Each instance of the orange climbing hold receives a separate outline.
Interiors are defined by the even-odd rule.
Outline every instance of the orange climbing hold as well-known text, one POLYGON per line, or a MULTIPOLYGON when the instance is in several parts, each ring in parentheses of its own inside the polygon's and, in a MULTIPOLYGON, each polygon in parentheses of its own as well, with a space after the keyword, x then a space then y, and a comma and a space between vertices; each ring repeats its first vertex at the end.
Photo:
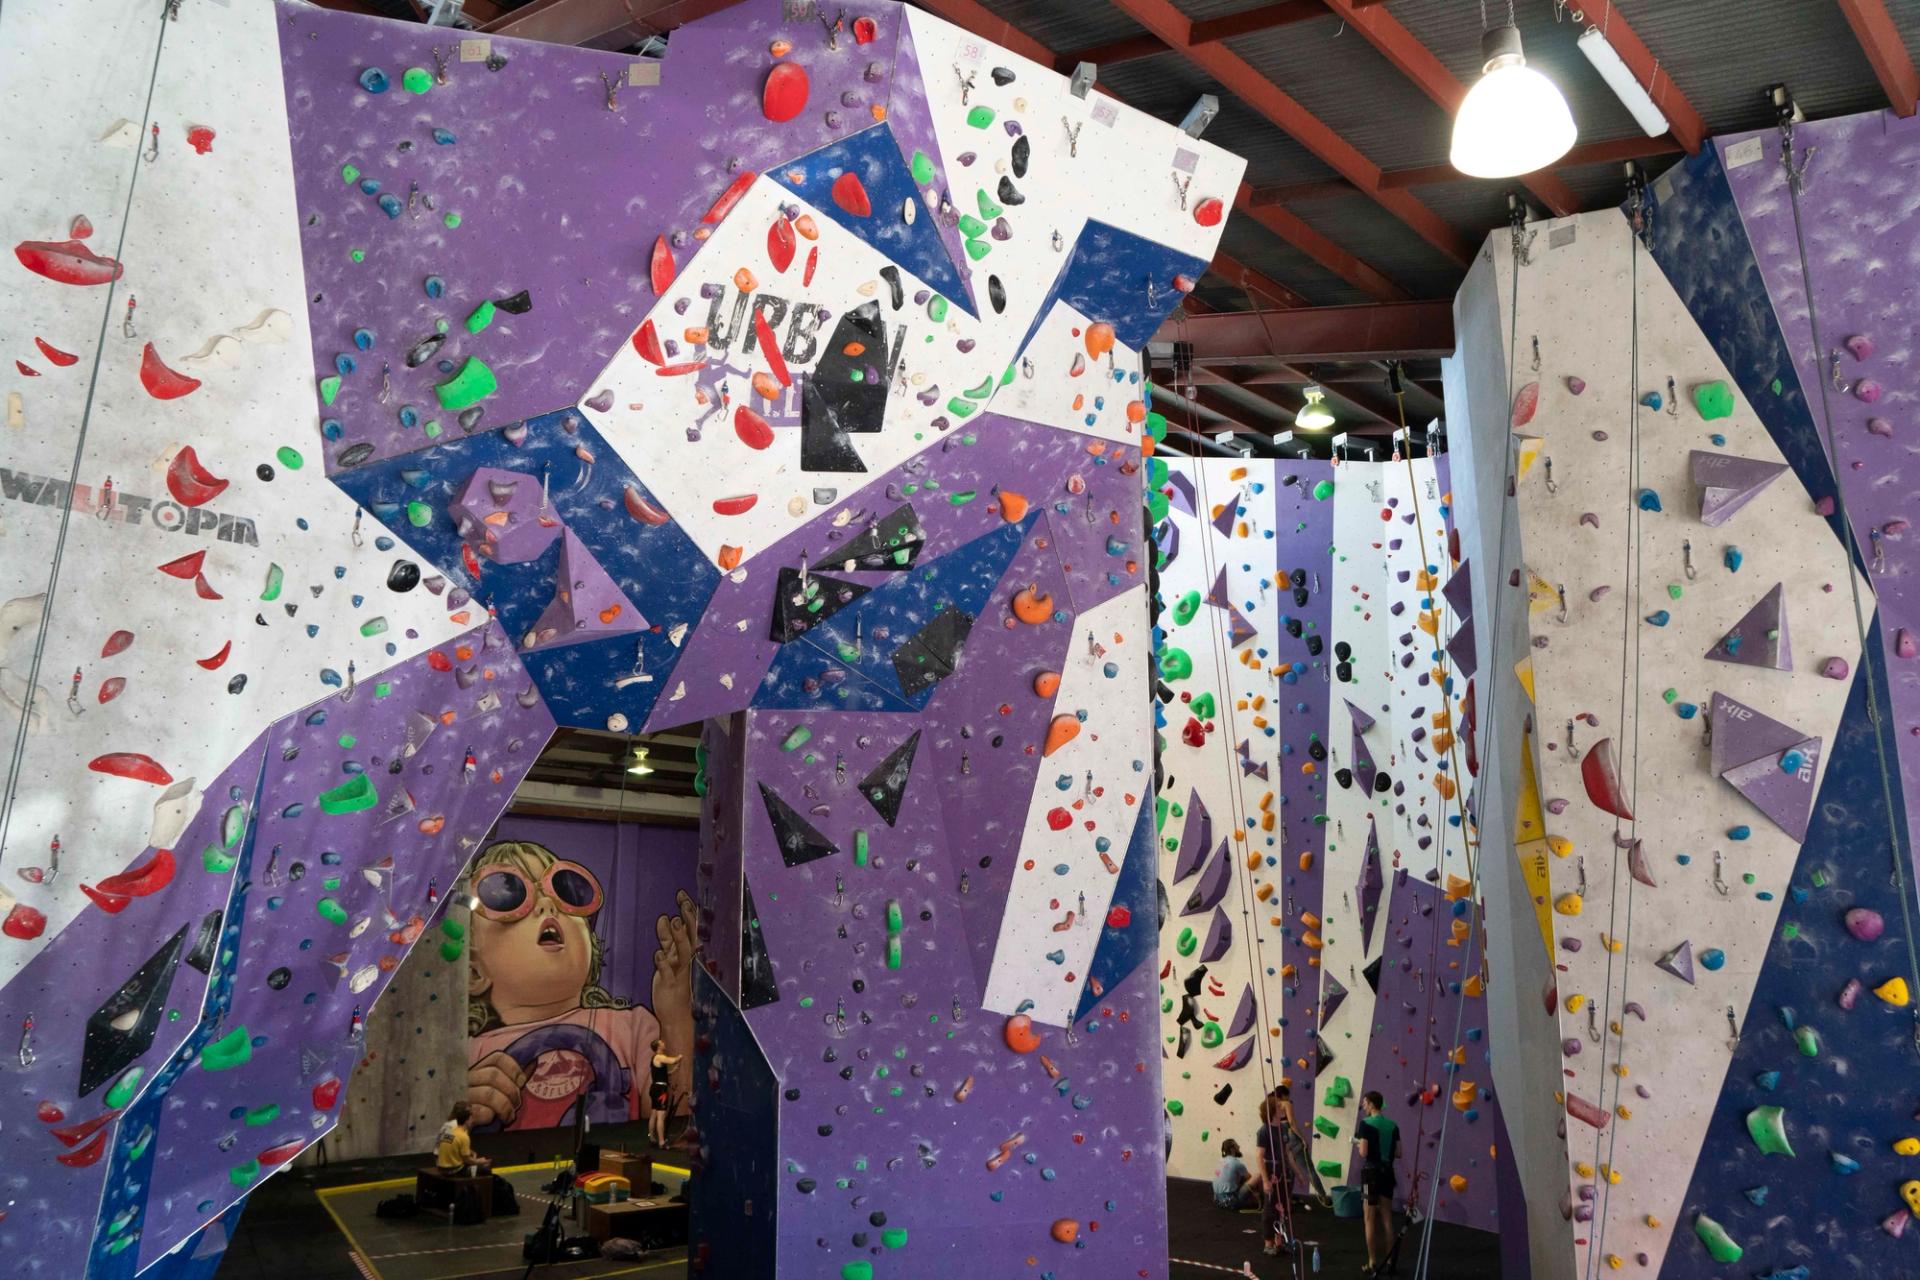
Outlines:
POLYGON ((1031 1053, 1038 1049, 1042 1041, 1040 1034, 1035 1029, 1029 1016, 1025 1014, 1017 1014, 1009 1017, 1005 1024, 1003 1032, 1005 1042, 1012 1051, 1022 1054, 1031 1053))
POLYGON ((1036 583, 1015 593, 1012 602, 1012 610, 1017 620, 1030 625, 1036 625, 1052 620, 1054 610, 1051 595, 1041 592, 1036 583))
POLYGON ((1080 1225, 1077 1220, 1062 1218, 1054 1221, 1051 1228, 1051 1233, 1054 1240, 1064 1244, 1073 1244, 1078 1238, 1080 1225))
POLYGON ((1054 717, 1048 728, 1042 753, 1044 757, 1049 757, 1079 735, 1081 726, 1077 717, 1067 714, 1061 714, 1054 717))
POLYGON ((1007 523, 1017 523, 1025 517, 1029 508, 1029 500, 1024 496, 1011 490, 1000 490, 998 494, 1000 514, 1007 523))
POLYGON ((1115 343, 1115 331, 1112 324, 1105 322, 1097 322, 1089 325, 1084 337, 1084 344, 1088 355, 1092 358, 1097 359, 1111 351, 1115 343))
POLYGON ((1034 675, 1032 685, 1034 693, 1039 697, 1049 699, 1055 696, 1059 688, 1061 677, 1059 672, 1042 670, 1034 675))

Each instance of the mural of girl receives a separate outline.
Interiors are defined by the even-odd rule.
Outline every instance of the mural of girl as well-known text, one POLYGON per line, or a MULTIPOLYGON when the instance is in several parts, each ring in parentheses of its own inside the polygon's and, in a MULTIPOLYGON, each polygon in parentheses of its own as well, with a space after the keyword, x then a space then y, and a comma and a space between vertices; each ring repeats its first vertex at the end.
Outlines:
POLYGON ((678 916, 658 916, 650 1008, 630 1003, 600 985, 604 942, 594 925, 605 898, 593 871, 529 840, 497 841, 482 852, 473 867, 473 931, 470 952, 468 1097, 476 1130, 529 1129, 572 1124, 579 1107, 591 1121, 605 1123, 650 1118, 654 1105, 648 1079, 656 1039, 674 1057, 668 1111, 687 1110, 692 1042, 691 972, 694 961, 696 908, 684 890, 677 895, 678 916))

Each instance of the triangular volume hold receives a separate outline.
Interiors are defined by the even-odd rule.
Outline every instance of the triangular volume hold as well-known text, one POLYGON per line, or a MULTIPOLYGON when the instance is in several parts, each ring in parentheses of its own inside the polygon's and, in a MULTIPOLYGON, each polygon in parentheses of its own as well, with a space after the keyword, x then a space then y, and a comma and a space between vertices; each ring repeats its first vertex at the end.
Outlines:
POLYGON ((1783 464, 1721 453, 1695 450, 1688 455, 1691 478, 1700 491, 1700 520, 1708 526, 1722 525, 1788 468, 1783 464))
POLYGON ((1377 957, 1362 969, 1362 976, 1369 988, 1377 997, 1379 990, 1379 983, 1385 956, 1377 957))
POLYGON ((1784 583, 1776 583, 1705 656, 1709 659, 1741 665, 1784 671, 1792 671, 1792 659, 1784 598, 1784 583))
POLYGON ((1352 726, 1355 733, 1364 733, 1371 729, 1376 723, 1375 718, 1355 705, 1351 700, 1343 699, 1352 720, 1352 726))
POLYGON ((1368 837, 1355 896, 1358 904, 1363 936, 1363 953, 1371 948, 1371 942, 1384 884, 1383 870, 1377 832, 1373 821, 1369 819, 1368 837))
POLYGON ((796 810, 764 783, 759 783, 759 788, 784 864, 789 867, 796 867, 839 852, 838 846, 818 831, 796 810))
POLYGON ((83 1098, 136 1062, 152 1045, 163 1018, 167 997, 187 933, 183 926, 88 1017, 82 1051, 78 1094, 83 1098))
POLYGON ((1708 726, 1711 741, 1710 768, 1717 776, 1762 757, 1776 758, 1811 736, 1774 719, 1716 690, 1710 700, 1708 726))
POLYGON ((1445 649, 1454 664, 1455 669, 1462 678, 1471 679, 1477 672, 1477 653, 1475 645, 1475 631, 1473 618, 1469 616, 1464 619, 1451 637, 1446 642, 1445 649))
POLYGON ((916 731, 891 752, 859 782, 861 793, 890 828, 896 824, 921 733, 916 731))
POLYGON ((1179 845, 1173 881, 1176 885, 1198 872, 1212 848, 1210 815, 1196 789, 1190 795, 1179 845))
POLYGON ((1229 603, 1226 607, 1229 615, 1228 642, 1229 648, 1236 648, 1257 636, 1258 628, 1240 612, 1237 608, 1229 603))
POLYGON ((1797 842, 1805 840, 1817 780, 1822 739, 1809 736, 1776 755, 1769 754, 1726 770, 1721 776, 1797 842))
POLYGON ((1222 908, 1216 906, 1199 958, 1205 963, 1212 963, 1219 960, 1231 949, 1233 938, 1233 927, 1230 919, 1222 908))
POLYGON ((814 572, 803 573, 797 568, 783 567, 778 570, 769 639, 784 645, 830 617, 842 607, 868 593, 869 587, 814 572))
POLYGON ((777 1001, 779 997, 776 979, 772 972, 770 959, 761 930, 761 926, 750 883, 743 881, 740 972, 740 1008, 744 1011, 777 1001))
POLYGON ((1329 972, 1323 975, 1323 986, 1319 1016, 1319 1025, 1323 1030, 1350 993, 1348 989, 1329 972))
POLYGON ((551 649, 585 641, 638 632, 649 627, 644 616, 570 529, 564 533, 554 596, 529 633, 523 646, 526 650, 551 649))
POLYGON ((819 361, 802 384, 801 469, 807 472, 863 473, 867 470, 849 436, 876 433, 882 430, 894 363, 899 353, 890 345, 878 302, 867 302, 840 315, 819 361))
POLYGON ((1242 498, 1237 493, 1234 497, 1220 504, 1211 521, 1212 526, 1223 536, 1232 536, 1242 498))
POLYGON ((1234 858, 1227 841, 1223 839, 1211 860, 1203 870, 1181 913, 1182 917, 1213 910, 1224 898, 1231 883, 1234 858))
POLYGON ((1227 585, 1226 568, 1222 566, 1205 598, 1208 604, 1223 608, 1230 607, 1227 585))
POLYGON ((925 545, 926 535, 914 507, 907 503, 871 523, 844 546, 832 548, 820 557, 821 563, 836 566, 842 570, 902 571, 911 568, 925 545))
POLYGON ((892 660, 902 693, 910 699, 924 692, 956 671, 960 652, 970 633, 974 619, 959 608, 949 605, 901 645, 893 654, 892 660))
POLYGON ((1471 616, 1472 610, 1470 560, 1463 560, 1442 589, 1442 594, 1457 618, 1464 620, 1471 616))

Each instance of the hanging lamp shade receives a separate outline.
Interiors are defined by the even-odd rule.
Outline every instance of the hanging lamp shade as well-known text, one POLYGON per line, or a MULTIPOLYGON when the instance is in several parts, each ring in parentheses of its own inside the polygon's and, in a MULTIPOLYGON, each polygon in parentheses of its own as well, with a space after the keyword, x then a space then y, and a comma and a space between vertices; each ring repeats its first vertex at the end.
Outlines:
POLYGON ((1548 77, 1526 65, 1518 29, 1510 24, 1489 29, 1483 37, 1484 75, 1468 93, 1455 115, 1449 162, 1461 173, 1474 177, 1499 178, 1531 173, 1557 160, 1571 148, 1578 134, 1563 94, 1548 77))
POLYGON ((1310 430, 1320 430, 1333 426, 1337 419, 1324 403, 1324 392, 1319 386, 1308 386, 1304 393, 1306 402, 1296 414, 1295 425, 1297 429, 1310 430))

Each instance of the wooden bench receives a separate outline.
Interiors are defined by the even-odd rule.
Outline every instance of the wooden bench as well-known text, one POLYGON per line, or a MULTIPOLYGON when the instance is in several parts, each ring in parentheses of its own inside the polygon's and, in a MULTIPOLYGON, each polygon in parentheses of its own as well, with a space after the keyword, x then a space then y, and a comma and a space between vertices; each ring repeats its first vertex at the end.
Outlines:
POLYGON ((492 1172, 484 1169, 475 1177, 442 1171, 433 1165, 417 1170, 415 1202, 423 1211, 445 1213, 451 1223, 456 1217, 456 1208, 463 1200, 477 1207, 480 1221, 491 1215, 492 1172))

